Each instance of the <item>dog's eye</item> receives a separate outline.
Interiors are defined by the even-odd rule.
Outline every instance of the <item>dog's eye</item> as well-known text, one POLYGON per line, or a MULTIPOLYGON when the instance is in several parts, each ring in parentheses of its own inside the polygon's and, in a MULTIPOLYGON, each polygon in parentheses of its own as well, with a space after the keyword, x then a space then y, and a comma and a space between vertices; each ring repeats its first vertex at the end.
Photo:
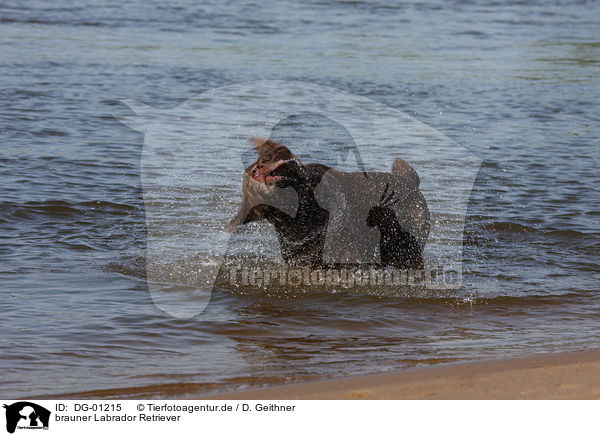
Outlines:
POLYGON ((270 161, 272 158, 271 154, 266 154, 262 156, 261 156, 258 163, 263 164, 270 161))

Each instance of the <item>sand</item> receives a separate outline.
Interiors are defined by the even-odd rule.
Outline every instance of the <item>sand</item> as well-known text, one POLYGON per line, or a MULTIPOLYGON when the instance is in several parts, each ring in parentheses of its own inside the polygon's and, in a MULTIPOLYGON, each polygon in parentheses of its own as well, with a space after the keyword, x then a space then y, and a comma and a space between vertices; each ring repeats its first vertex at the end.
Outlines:
POLYGON ((539 355, 529 357, 446 365, 375 375, 352 377, 217 394, 203 398, 218 399, 380 399, 600 399, 600 350, 594 351, 539 355))

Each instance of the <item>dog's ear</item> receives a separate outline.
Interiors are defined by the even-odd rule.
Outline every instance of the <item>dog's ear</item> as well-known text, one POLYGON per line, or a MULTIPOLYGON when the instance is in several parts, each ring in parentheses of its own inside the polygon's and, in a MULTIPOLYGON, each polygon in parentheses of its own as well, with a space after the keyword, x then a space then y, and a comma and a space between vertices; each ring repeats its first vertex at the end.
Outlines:
POLYGON ((240 225, 244 223, 250 209, 248 201, 245 195, 239 207, 237 215, 233 218, 229 222, 225 229, 227 232, 231 233, 240 225))
POLYGON ((258 153, 259 157, 272 156, 276 156, 277 159, 287 160, 288 159, 294 158, 293 153, 286 147, 274 141, 268 139, 262 138, 251 138, 250 142, 254 144, 258 153))
POLYGON ((250 209, 243 223, 245 224, 251 222, 264 220, 268 211, 270 206, 264 204, 260 204, 255 206, 250 209))
POLYGON ((262 204, 251 207, 250 208, 248 200, 245 197, 240 206, 237 214, 228 224, 225 229, 227 232, 232 233, 240 225, 255 221, 260 221, 265 219, 269 206, 262 204))

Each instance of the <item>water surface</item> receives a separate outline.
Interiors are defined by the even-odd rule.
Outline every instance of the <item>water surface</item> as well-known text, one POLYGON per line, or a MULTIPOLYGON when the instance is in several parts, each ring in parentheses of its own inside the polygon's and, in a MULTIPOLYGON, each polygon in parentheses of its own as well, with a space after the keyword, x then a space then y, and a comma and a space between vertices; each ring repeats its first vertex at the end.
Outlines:
MULTIPOLYGON (((2 54, 0 61, 0 274, 2 279, 0 309, 1 397, 19 397, 85 392, 93 396, 178 396, 336 376, 361 374, 449 362, 524 354, 597 348, 600 344, 599 190, 600 130, 600 42, 597 30, 598 2, 413 2, 390 6, 381 2, 202 2, 127 2, 92 1, 80 6, 61 0, 54 2, 0 2, 2 54), (349 293, 247 295, 217 287, 205 312, 189 320, 170 317, 152 303, 146 280, 146 225, 140 171, 143 136, 114 118, 133 115, 122 99, 135 99, 166 110, 210 89, 246 81, 272 79, 300 81, 329 86, 378 101, 411 115, 473 151, 482 161, 467 212, 462 288, 454 293, 386 296, 349 293)), ((235 173, 216 180, 227 208, 236 206, 240 194, 231 188, 241 176, 235 173)))

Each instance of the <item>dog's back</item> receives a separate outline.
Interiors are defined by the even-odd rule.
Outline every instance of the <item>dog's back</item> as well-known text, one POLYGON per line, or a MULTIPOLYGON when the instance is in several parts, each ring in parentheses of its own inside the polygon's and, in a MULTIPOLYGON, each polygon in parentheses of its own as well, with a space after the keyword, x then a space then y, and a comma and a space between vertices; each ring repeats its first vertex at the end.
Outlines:
POLYGON ((393 206, 400 226, 415 238, 421 251, 424 247, 430 230, 430 216, 426 201, 419 189, 419 179, 416 171, 402 160, 398 158, 391 173, 380 172, 348 173, 331 169, 324 174, 321 183, 315 188, 315 197, 321 206, 330 212, 329 220, 323 256, 324 262, 330 264, 380 264, 379 247, 380 236, 378 230, 368 226, 366 222, 370 210, 377 202, 386 186, 396 193, 397 201, 393 206))

